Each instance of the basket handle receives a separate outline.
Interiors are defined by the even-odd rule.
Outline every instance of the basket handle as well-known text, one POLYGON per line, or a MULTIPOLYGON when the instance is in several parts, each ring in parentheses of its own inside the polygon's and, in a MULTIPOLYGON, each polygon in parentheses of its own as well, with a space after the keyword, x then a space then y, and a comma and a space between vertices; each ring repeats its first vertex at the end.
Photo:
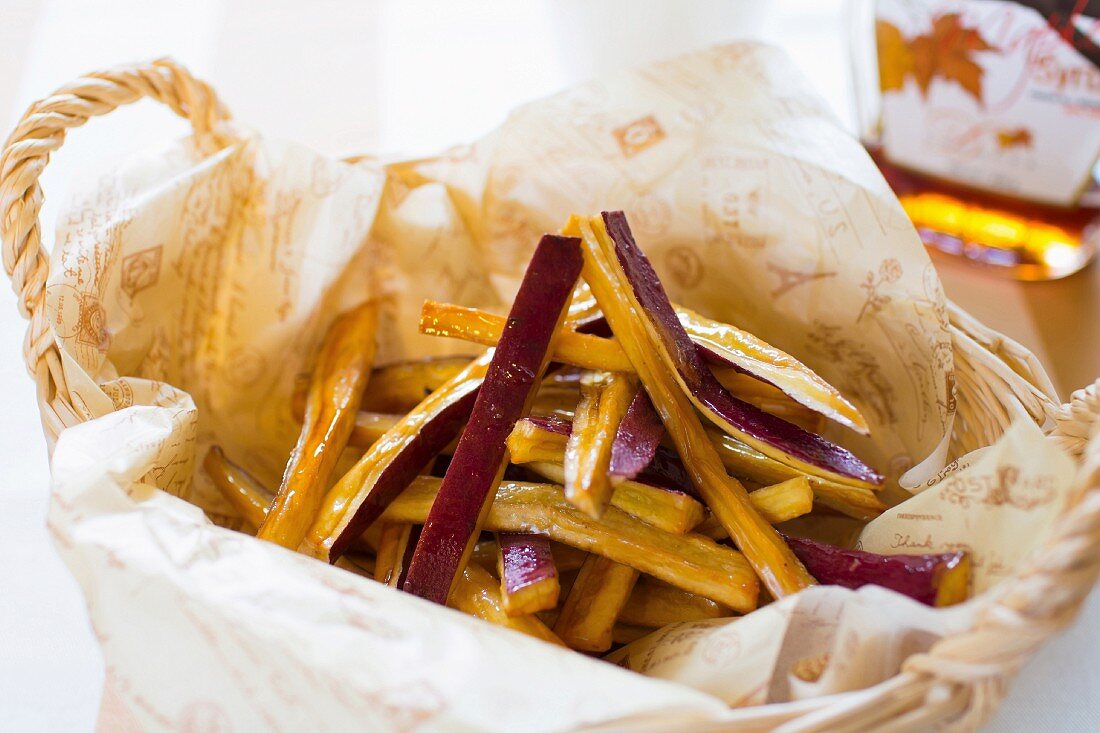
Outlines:
POLYGON ((39 217, 44 195, 38 181, 52 153, 61 147, 68 129, 78 127, 93 117, 105 115, 120 106, 148 97, 163 103, 190 122, 196 135, 215 133, 220 123, 229 119, 229 114, 209 86, 168 58, 89 74, 58 89, 54 94, 31 105, 6 141, 0 159, 0 240, 4 270, 11 277, 20 314, 30 320, 23 352, 29 369, 38 383, 44 426, 51 444, 62 429, 83 419, 73 408, 64 385, 59 353, 44 316, 45 288, 49 270, 49 256, 42 244, 39 217))

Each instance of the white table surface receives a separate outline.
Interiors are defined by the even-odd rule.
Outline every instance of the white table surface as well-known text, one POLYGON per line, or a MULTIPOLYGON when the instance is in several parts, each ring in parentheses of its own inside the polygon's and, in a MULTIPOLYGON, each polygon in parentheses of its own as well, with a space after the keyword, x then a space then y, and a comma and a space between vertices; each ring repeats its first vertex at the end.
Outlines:
MULTIPOLYGON (((770 5, 743 0, 695 2, 607 0, 500 0, 496 2, 233 0, 154 1, 0 0, 0 118, 5 134, 28 103, 84 72, 123 62, 172 55, 213 84, 237 117, 273 136, 298 140, 326 153, 375 152, 425 153, 478 136, 496 125, 511 107, 608 68, 681 51, 696 45, 748 35, 780 42, 844 116, 849 105, 838 0, 801 0, 770 5), (584 28, 615 28, 613 48, 586 43, 584 28)), ((81 594, 56 554, 44 530, 49 478, 32 386, 20 357, 25 324, 16 314, 14 296, 5 288, 0 295, 0 384, 5 385, 0 416, 0 730, 25 732, 92 731, 103 684, 102 658, 90 632, 81 594)), ((1078 624, 1046 648, 1022 674, 988 731, 1100 731, 1100 596, 1095 594, 1078 624)), ((119 154, 185 133, 185 128, 164 111, 144 103, 73 134, 44 177, 46 232, 73 181, 94 174, 119 154)), ((944 274, 949 294, 988 312, 977 314, 1048 358, 1042 323, 1033 317, 1034 304, 1016 287, 961 272, 944 274)), ((1100 364, 1073 363, 1071 374, 1100 374, 1100 364)))

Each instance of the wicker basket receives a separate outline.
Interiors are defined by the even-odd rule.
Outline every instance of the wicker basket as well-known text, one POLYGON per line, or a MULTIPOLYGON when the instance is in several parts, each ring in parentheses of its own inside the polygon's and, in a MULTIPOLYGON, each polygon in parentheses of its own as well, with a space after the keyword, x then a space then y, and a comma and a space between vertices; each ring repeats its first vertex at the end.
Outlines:
MULTIPOLYGON (((1035 358, 1018 344, 990 330, 953 305, 950 312, 958 385, 958 414, 951 443, 952 458, 996 440, 1014 419, 1025 415, 1043 427, 1067 452, 1083 463, 1078 498, 1065 513, 1054 535, 1025 571, 986 595, 971 630, 941 640, 926 653, 910 656, 894 678, 801 717, 785 720, 784 731, 920 731, 936 725, 953 730, 972 730, 986 720, 1004 695, 1013 676, 1045 640, 1072 621, 1100 571, 1100 381, 1073 394, 1069 404, 1059 405, 1053 387, 1035 358)), ((209 86, 168 60, 86 75, 31 106, 7 140, 0 161, 0 199, 4 269, 12 279, 20 312, 30 323, 22 350, 35 383, 44 430, 51 448, 62 430, 83 420, 73 406, 44 306, 49 257, 42 245, 39 215, 44 196, 38 181, 51 153, 62 146, 67 130, 146 96, 161 102, 190 121, 196 133, 208 133, 230 117, 209 86)), ((732 730, 726 723, 713 730, 732 730)))

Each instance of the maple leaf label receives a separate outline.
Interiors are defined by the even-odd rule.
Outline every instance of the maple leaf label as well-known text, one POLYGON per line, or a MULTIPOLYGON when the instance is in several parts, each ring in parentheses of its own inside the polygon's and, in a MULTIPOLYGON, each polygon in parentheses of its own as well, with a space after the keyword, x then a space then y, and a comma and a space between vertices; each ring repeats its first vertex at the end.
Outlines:
POLYGON ((876 39, 878 50, 880 89, 884 92, 901 91, 909 78, 915 82, 925 99, 934 81, 956 84, 980 105, 984 103, 983 88, 984 69, 975 61, 975 54, 986 52, 998 52, 997 48, 986 41, 977 29, 965 26, 960 15, 956 13, 946 13, 935 18, 929 31, 909 39, 893 24, 881 19, 876 22, 876 39))
MULTIPOLYGON (((1087 185, 1100 148, 1100 71, 1052 25, 1046 12, 1032 4, 978 0, 874 0, 874 42, 877 54, 879 89, 857 86, 857 93, 871 95, 870 110, 878 103, 878 124, 867 132, 885 160, 896 166, 963 185, 1013 197, 1062 206, 1073 206, 1087 185)), ((1058 0, 1063 7, 1074 7, 1078 0, 1058 0)))

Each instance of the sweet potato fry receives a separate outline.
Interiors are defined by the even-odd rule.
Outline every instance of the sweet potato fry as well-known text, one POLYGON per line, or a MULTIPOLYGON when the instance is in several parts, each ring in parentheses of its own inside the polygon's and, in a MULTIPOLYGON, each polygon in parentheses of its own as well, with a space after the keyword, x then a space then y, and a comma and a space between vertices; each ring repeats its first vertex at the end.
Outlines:
MULTIPOLYGON (((587 220, 574 218, 567 228, 581 232, 585 257, 583 276, 591 288, 612 329, 636 370, 679 453, 693 458, 688 468, 694 486, 706 504, 731 534, 762 581, 775 598, 781 598, 813 584, 814 580, 775 531, 752 506, 747 492, 739 482, 729 477, 694 410, 694 405, 675 377, 665 342, 656 334, 654 324, 646 315, 616 257, 615 248, 600 218, 587 220)), ((694 346, 687 347, 694 354, 694 346)))
MULTIPOLYGON (((684 534, 692 530, 703 521, 705 510, 697 500, 685 492, 650 485, 636 481, 629 480, 620 482, 613 491, 610 504, 627 513, 662 530, 676 534, 684 534)), ((561 484, 564 480, 564 470, 561 462, 563 453, 559 452, 554 462, 535 462, 524 465, 532 472, 554 483, 561 484)))
POLYGON ((612 448, 609 470, 613 484, 625 479, 635 479, 653 460, 664 432, 663 424, 653 408, 646 391, 638 389, 635 394, 617 430, 612 448))
MULTIPOLYGON (((707 429, 707 435, 727 470, 748 480, 764 484, 772 484, 803 475, 796 470, 770 458, 730 436, 715 430, 707 429)), ((814 493, 815 501, 854 518, 866 521, 878 516, 887 508, 870 489, 839 484, 816 476, 806 476, 814 493)))
POLYGON ((519 533, 499 533, 496 538, 499 549, 499 562, 498 573, 501 580, 501 591, 505 612, 510 616, 532 614, 557 606, 560 587, 549 540, 543 536, 519 533))
POLYGON ((219 446, 212 446, 208 451, 203 462, 204 469, 220 492, 242 519, 246 527, 255 532, 262 524, 274 495, 268 488, 263 486, 242 468, 227 458, 219 446))
MULTIPOLYGON (((600 520, 592 519, 566 501, 560 485, 505 481, 500 484, 484 525, 484 529, 497 532, 531 532, 545 535, 557 542, 625 564, 684 589, 718 601, 744 614, 754 609, 759 588, 757 578, 741 553, 696 534, 678 536, 655 528, 611 506, 600 520)), ((424 523, 440 485, 440 478, 420 476, 392 503, 382 517, 389 522, 424 523)))
MULTIPOLYGON (((551 542, 551 552, 556 567, 560 575, 566 574, 579 569, 588 555, 588 553, 566 544, 555 542, 551 542)), ((561 581, 559 576, 559 586, 561 581)))
POLYGON ((322 344, 310 384, 302 430, 297 444, 292 452, 281 484, 271 508, 257 534, 259 538, 293 549, 298 547, 319 510, 334 469, 353 429, 356 413, 369 377, 375 350, 375 335, 378 309, 374 303, 367 303, 335 319, 322 344))
MULTIPOLYGON (((390 413, 371 412, 360 409, 355 416, 355 423, 347 442, 348 447, 368 448, 376 442, 381 436, 401 419, 402 415, 390 413)), ((296 392, 292 399, 292 414, 297 421, 301 422, 304 418, 306 392, 296 392)))
POLYGON ((451 596, 451 605, 457 609, 495 624, 509 628, 553 644, 563 645, 561 640, 541 621, 534 615, 510 616, 505 612, 499 586, 489 572, 477 564, 470 564, 460 573, 451 596))
POLYGON ((567 417, 571 422, 573 413, 579 398, 579 391, 575 385, 567 386, 553 386, 547 387, 545 382, 536 395, 530 407, 530 416, 552 417, 567 417))
POLYGON ((637 389, 633 379, 621 373, 596 372, 587 374, 581 383, 580 400, 577 404, 563 459, 565 495, 568 500, 594 518, 600 517, 611 499, 612 487, 609 472, 613 444, 620 424, 629 407, 637 389))
POLYGON ((477 356, 446 356, 402 361, 378 367, 373 370, 370 381, 370 388, 364 393, 360 409, 367 412, 390 413, 405 413, 412 409, 438 388, 452 379, 468 365, 477 356))
POLYGON ((525 464, 539 461, 560 462, 564 459, 564 454, 572 426, 572 422, 559 418, 526 417, 517 422, 507 440, 510 460, 516 464, 525 464))
MULTIPOLYGON (((495 346, 505 327, 506 319, 502 316, 475 309, 428 300, 422 308, 419 326, 420 332, 427 335, 456 338, 488 346, 495 346)), ((562 329, 555 341, 553 355, 554 360, 588 369, 603 371, 633 371, 621 348, 612 341, 595 336, 578 333, 569 329, 562 329)))
POLYGON ((621 610, 626 603, 639 576, 637 570, 599 556, 591 556, 583 565, 568 595, 554 626, 554 632, 567 646, 581 651, 602 652, 610 649, 612 642, 612 631, 621 610))
POLYGON ((697 621, 723 617, 732 615, 731 610, 711 600, 682 590, 663 582, 648 578, 642 578, 634 587, 627 602, 623 607, 618 618, 620 623, 634 626, 650 628, 659 628, 668 624, 689 621, 697 621))
POLYGON ((407 414, 363 455, 353 468, 338 481, 325 497, 320 511, 300 549, 311 556, 331 562, 345 551, 351 542, 374 523, 386 507, 433 458, 457 436, 469 417, 491 356, 491 350, 477 359, 407 414))
POLYGON ((552 341, 564 318, 583 263, 578 239, 547 235, 540 240, 525 273, 480 390, 410 564, 403 590, 443 605, 469 557, 509 458, 505 442, 516 421, 527 412, 550 359, 552 341))
POLYGON ((946 606, 960 603, 968 598, 970 579, 970 559, 967 553, 962 552, 916 555, 883 555, 857 550, 848 550, 812 540, 790 537, 788 543, 820 582, 854 589, 869 584, 881 585, 930 606, 946 606))
MULTIPOLYGON (((692 488, 685 469, 674 456, 662 458, 665 465, 658 470, 647 468, 637 481, 621 481, 612 494, 611 504, 663 530, 681 534, 692 529, 703 520, 702 507, 692 496, 677 487, 692 488)), ((564 420, 546 421, 536 418, 528 418, 518 422, 508 441, 513 462, 524 465, 535 473, 555 483, 561 483, 563 479, 564 434, 571 428, 564 420)), ((784 522, 811 511, 814 495, 808 486, 797 482, 805 477, 797 475, 792 483, 778 488, 759 489, 749 493, 749 501, 771 524, 784 522)), ((725 537, 716 526, 703 534, 725 537)), ((663 456, 663 447, 657 454, 663 456)))
POLYGON ((830 384, 796 359, 749 333, 730 325, 709 319, 682 306, 675 306, 676 316, 705 360, 719 368, 735 368, 752 376, 752 381, 772 385, 798 403, 819 414, 863 434, 869 433, 869 426, 861 413, 830 384))
MULTIPOLYGON (((805 408, 864 434, 869 430, 864 416, 831 385, 799 361, 751 334, 729 325, 708 319, 682 306, 673 305, 676 315, 701 356, 718 374, 727 375, 736 370, 747 380, 771 387, 805 408)), ((607 331, 605 318, 594 298, 571 305, 577 312, 571 315, 555 350, 555 360, 593 370, 614 371, 630 371, 620 348, 608 339, 599 340, 607 331)), ((429 301, 422 310, 421 331, 426 334, 456 338, 491 347, 503 326, 503 317, 475 309, 429 301)))
POLYGON ((419 534, 419 527, 411 524, 387 523, 382 526, 376 557, 374 572, 374 579, 391 587, 398 588, 417 538, 419 534))
POLYGON ((727 366, 712 366, 711 371, 719 382, 731 395, 768 413, 782 418, 806 430, 817 433, 824 429, 826 417, 798 402, 776 387, 751 375, 743 373, 736 368, 727 366))
POLYGON ((629 625, 624 623, 617 623, 614 628, 612 634, 613 643, 617 645, 625 645, 641 639, 654 631, 654 629, 650 628, 629 625))
POLYGON ((819 475, 841 483, 864 485, 882 483, 882 477, 849 451, 817 435, 762 411, 733 397, 720 385, 704 362, 678 318, 650 262, 637 245, 622 212, 604 212, 601 219, 592 218, 594 240, 600 245, 606 262, 629 290, 629 302, 638 304, 645 328, 635 328, 635 333, 647 335, 656 347, 661 361, 690 400, 712 424, 775 459, 812 475, 819 475))
MULTIPOLYGON (((242 467, 226 457, 219 447, 215 446, 208 453, 204 461, 204 467, 216 485, 239 512, 244 520, 245 526, 253 530, 258 529, 269 509, 275 492, 263 485, 242 467)), ((355 562, 361 567, 369 561, 370 568, 374 568, 374 559, 362 553, 376 554, 381 540, 380 524, 376 524, 352 540, 349 550, 356 553, 355 562)))
MULTIPOLYGON (((809 513, 813 510, 814 495, 807 478, 802 475, 776 484, 751 491, 749 495, 754 507, 772 524, 778 524, 809 513)), ((712 514, 704 523, 697 528, 698 532, 714 539, 721 539, 727 536, 724 529, 712 514)))

